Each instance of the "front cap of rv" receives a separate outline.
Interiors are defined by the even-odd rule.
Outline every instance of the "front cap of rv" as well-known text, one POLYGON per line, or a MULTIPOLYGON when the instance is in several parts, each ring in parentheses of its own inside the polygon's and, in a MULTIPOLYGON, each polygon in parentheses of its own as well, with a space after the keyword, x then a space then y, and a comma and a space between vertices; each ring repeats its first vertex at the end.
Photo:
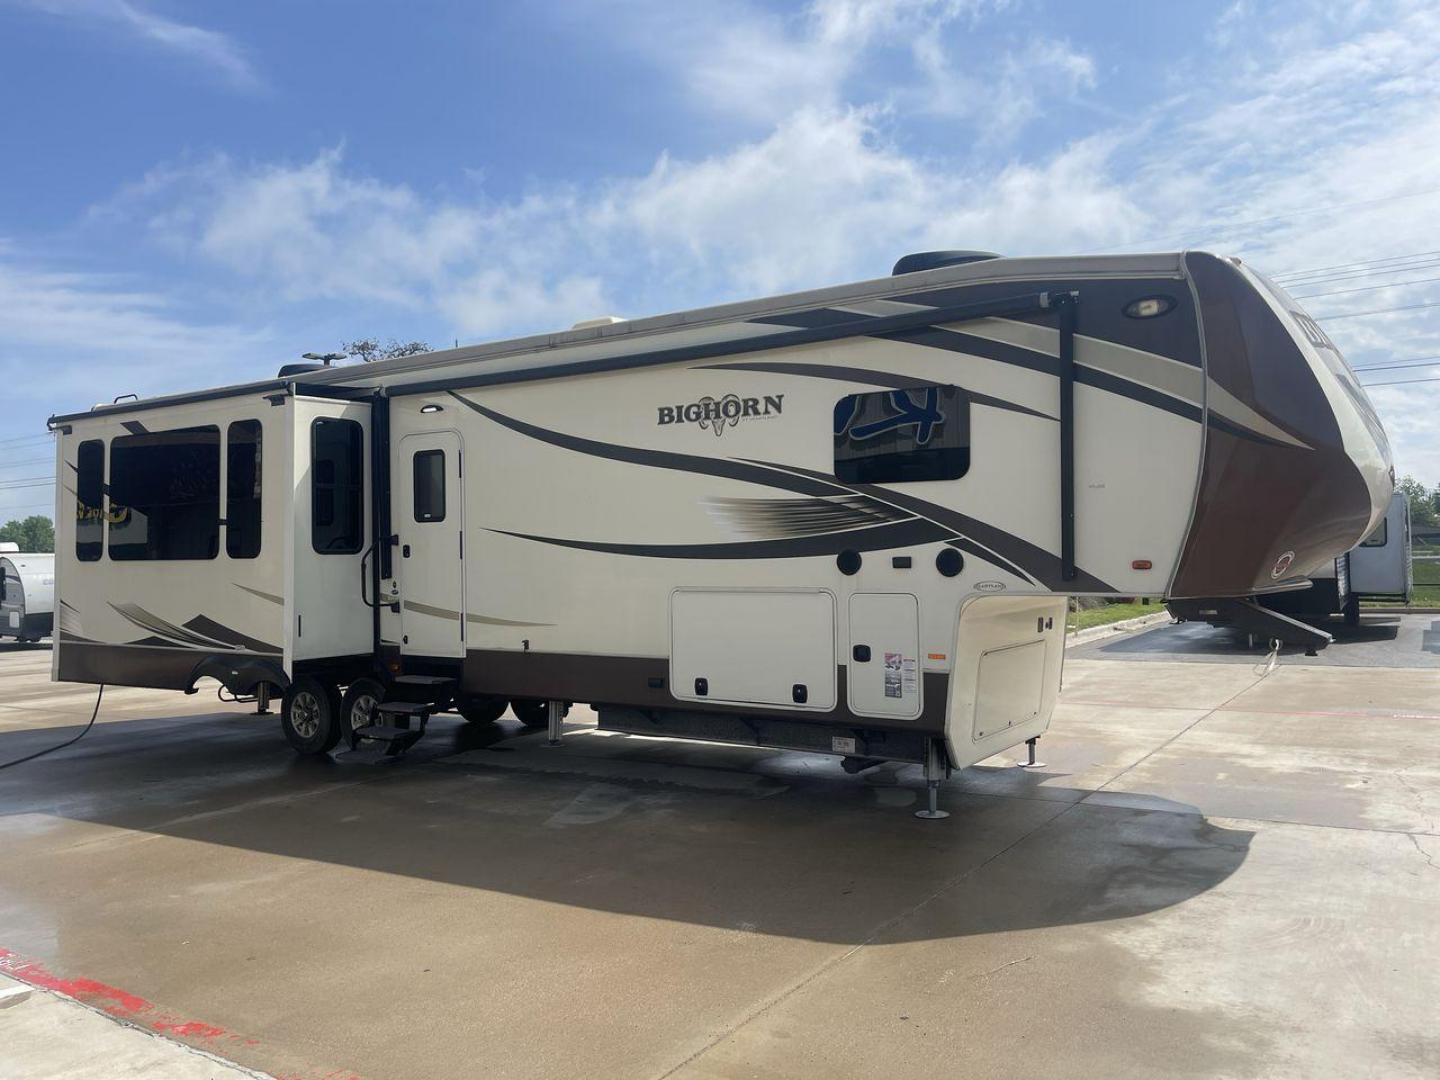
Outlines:
POLYGON ((1325 332, 1284 291, 1235 261, 1193 251, 1184 257, 1200 313, 1205 354, 1207 398, 1226 395, 1266 421, 1263 433, 1239 427, 1207 410, 1205 447, 1191 526, 1168 594, 1174 598, 1242 596, 1302 585, 1307 573, 1355 546, 1381 520, 1395 480, 1388 439, 1363 388, 1325 332))

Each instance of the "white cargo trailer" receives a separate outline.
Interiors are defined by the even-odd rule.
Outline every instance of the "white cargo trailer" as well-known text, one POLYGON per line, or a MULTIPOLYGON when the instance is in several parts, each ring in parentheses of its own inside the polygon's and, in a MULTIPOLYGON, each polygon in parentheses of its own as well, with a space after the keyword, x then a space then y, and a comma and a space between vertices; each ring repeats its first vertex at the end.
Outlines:
POLYGON ((931 780, 1043 733, 1059 692, 1067 595, 1243 596, 1292 584, 1298 570, 1344 551, 1373 530, 1393 488, 1388 445, 1371 405, 1332 343, 1286 294, 1237 261, 1202 254, 1020 259, 937 252, 903 260, 886 279, 639 320, 596 320, 562 332, 363 365, 283 372, 278 379, 59 415, 60 616, 55 678, 189 689, 209 675, 236 693, 283 692, 283 730, 299 752, 323 754, 348 735, 409 745, 433 710, 451 707, 480 722, 510 706, 524 722, 555 724, 566 701, 592 703, 605 729, 836 752, 853 767, 884 759, 924 763, 931 780))
POLYGON ((19 552, 17 543, 0 544, 0 637, 11 637, 23 642, 36 642, 52 634, 55 563, 54 554, 19 552))

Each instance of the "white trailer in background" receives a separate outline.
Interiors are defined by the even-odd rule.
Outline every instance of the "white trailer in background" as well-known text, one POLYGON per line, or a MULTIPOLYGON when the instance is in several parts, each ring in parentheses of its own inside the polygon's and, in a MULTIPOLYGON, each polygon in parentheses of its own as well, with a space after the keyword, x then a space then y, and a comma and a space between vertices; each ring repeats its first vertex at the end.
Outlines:
POLYGON ((0 637, 11 637, 23 642, 34 642, 51 635, 53 626, 55 559, 53 554, 19 552, 17 543, 0 543, 0 637))
POLYGON ((924 764, 929 781, 1041 735, 1059 694, 1067 595, 1245 596, 1294 583, 1300 568, 1335 557, 1371 531, 1392 492, 1389 447, 1372 407, 1333 344, 1284 292, 1236 261, 1199 253, 1038 259, 936 252, 902 260, 889 278, 634 321, 593 320, 565 332, 343 368, 285 369, 273 380, 56 416, 61 490, 58 679, 190 689, 208 675, 238 694, 283 692, 282 730, 300 753, 328 753, 342 737, 409 746, 432 712, 451 708, 480 723, 511 708, 523 722, 558 724, 565 702, 590 702, 607 730, 832 752, 856 769, 886 759, 924 764))

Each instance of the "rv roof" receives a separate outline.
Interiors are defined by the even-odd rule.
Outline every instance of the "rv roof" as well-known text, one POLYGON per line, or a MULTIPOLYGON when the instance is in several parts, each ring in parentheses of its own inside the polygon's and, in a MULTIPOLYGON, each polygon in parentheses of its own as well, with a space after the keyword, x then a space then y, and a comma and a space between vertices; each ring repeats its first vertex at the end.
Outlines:
POLYGON ((84 412, 56 415, 48 420, 51 426, 92 416, 122 414, 195 401, 289 389, 297 386, 362 387, 405 383, 420 375, 479 361, 487 361, 487 370, 495 370, 496 361, 514 360, 514 366, 539 367, 568 362, 574 355, 541 357, 537 355, 587 345, 615 345, 620 352, 626 339, 678 329, 739 322, 761 315, 871 299, 964 283, 984 283, 1059 278, 1072 279, 1138 276, 1180 276, 1183 272, 1182 253, 1013 258, 998 258, 906 274, 665 314, 465 346, 365 364, 340 366, 303 374, 94 407, 84 412))

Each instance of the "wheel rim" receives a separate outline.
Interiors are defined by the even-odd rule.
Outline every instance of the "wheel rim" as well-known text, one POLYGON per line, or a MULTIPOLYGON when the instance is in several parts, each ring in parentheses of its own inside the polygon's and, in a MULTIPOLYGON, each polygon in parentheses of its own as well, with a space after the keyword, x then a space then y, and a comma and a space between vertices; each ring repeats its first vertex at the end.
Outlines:
POLYGON ((313 738, 319 730, 320 725, 321 703, 316 695, 308 691, 301 691, 293 698, 291 710, 291 723, 297 734, 306 739, 313 738))
POLYGON ((351 731, 355 731, 374 722, 374 712, 379 703, 377 698, 371 694, 361 694, 354 699, 350 714, 351 731))

